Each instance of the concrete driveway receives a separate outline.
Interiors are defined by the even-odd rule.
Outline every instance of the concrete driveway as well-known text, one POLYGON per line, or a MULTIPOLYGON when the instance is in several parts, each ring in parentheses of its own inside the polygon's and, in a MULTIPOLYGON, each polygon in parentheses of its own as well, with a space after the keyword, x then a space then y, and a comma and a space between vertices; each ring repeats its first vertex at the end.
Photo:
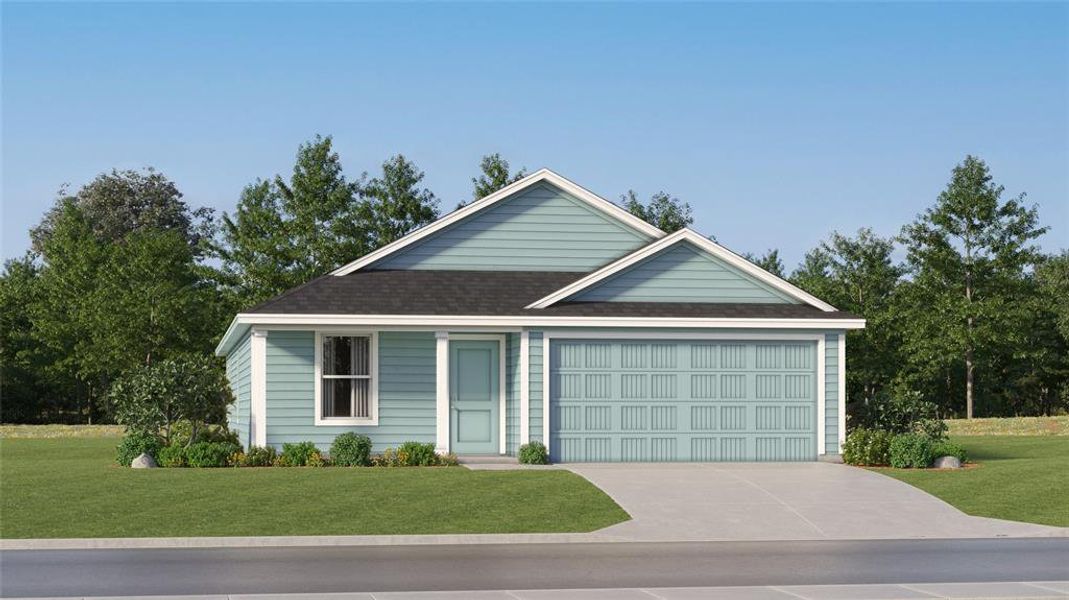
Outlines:
POLYGON ((851 466, 823 463, 737 463, 729 464, 575 464, 563 466, 596 484, 632 515, 633 520, 598 531, 598 536, 638 541, 789 540, 844 539, 967 538, 1068 536, 1069 529, 968 516, 950 505, 914 487, 883 475, 851 466))

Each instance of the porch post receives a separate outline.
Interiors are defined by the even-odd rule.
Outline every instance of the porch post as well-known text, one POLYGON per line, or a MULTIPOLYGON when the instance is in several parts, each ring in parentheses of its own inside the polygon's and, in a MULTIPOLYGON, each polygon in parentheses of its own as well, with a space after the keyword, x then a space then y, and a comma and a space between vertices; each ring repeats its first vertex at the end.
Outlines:
POLYGON ((520 379, 520 432, 519 441, 521 445, 529 443, 530 431, 529 419, 530 415, 530 340, 529 331, 523 330, 520 334, 520 353, 519 357, 520 379))
POLYGON ((264 447, 267 443, 266 418, 266 347, 268 331, 255 329, 251 331, 250 350, 250 426, 249 445, 264 447))
POLYGON ((435 331, 436 345, 436 451, 440 453, 448 453, 450 449, 449 376, 449 337, 447 331, 435 331))
POLYGON ((838 441, 838 450, 841 455, 846 435, 846 335, 844 331, 838 335, 838 378, 837 382, 838 402, 838 419, 837 423, 838 441))

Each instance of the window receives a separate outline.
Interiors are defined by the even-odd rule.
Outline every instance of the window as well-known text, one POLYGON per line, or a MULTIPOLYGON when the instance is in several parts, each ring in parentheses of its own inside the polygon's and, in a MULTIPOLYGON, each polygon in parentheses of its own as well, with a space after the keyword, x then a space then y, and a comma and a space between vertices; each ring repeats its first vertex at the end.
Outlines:
POLYGON ((318 389, 317 424, 374 424, 376 417, 376 397, 374 335, 350 335, 321 334, 318 338, 318 369, 319 374, 318 389))

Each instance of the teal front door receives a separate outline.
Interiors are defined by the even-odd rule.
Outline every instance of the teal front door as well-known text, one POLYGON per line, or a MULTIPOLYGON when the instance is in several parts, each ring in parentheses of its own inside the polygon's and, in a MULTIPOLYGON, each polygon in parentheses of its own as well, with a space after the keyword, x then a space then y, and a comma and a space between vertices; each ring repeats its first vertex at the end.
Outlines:
POLYGON ((450 340, 450 422, 451 450, 457 454, 498 454, 500 450, 499 438, 500 366, 500 353, 499 342, 486 340, 450 340))

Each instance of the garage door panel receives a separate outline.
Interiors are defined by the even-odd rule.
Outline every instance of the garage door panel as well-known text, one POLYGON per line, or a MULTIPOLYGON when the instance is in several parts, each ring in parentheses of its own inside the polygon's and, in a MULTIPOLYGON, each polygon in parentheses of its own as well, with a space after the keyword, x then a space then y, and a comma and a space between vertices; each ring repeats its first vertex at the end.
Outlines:
POLYGON ((693 461, 813 460, 816 456, 815 343, 707 341, 594 341, 570 340, 551 343, 551 456, 561 462, 606 461, 636 462, 693 461))

